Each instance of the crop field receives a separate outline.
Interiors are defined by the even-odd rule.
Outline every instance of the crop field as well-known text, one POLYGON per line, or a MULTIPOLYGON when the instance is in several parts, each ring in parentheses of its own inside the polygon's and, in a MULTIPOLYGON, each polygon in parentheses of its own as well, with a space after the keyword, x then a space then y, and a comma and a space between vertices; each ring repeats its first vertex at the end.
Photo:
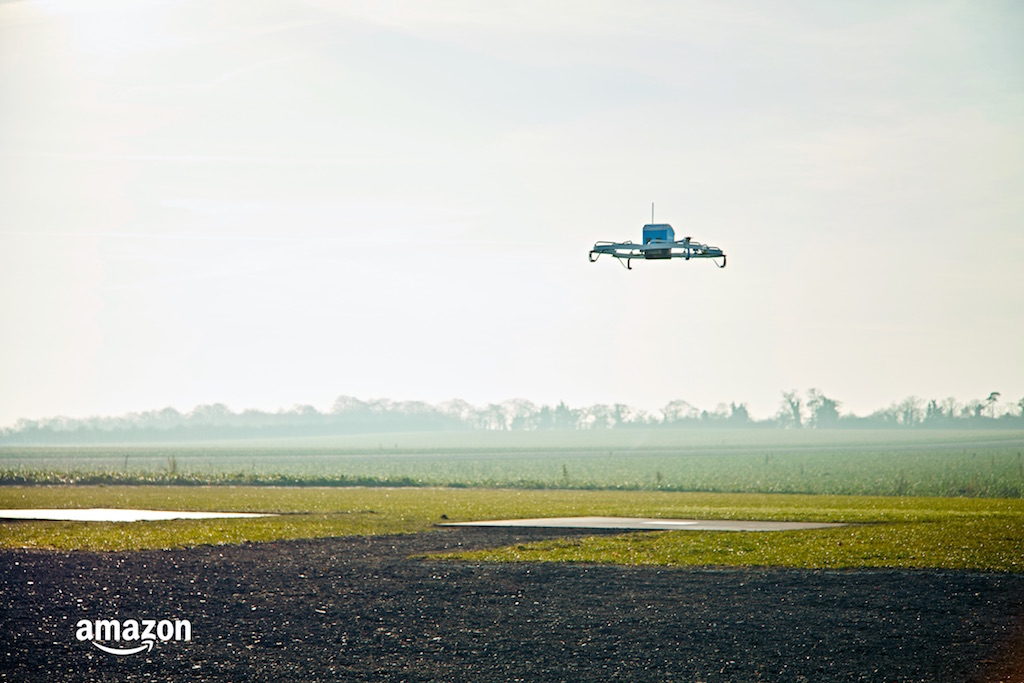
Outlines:
POLYGON ((151 446, 29 447, 0 447, 0 483, 207 484, 476 487, 597 490, 601 489, 673 491, 1020 498, 1024 493, 1024 432, 897 430, 882 431, 768 430, 622 430, 581 432, 487 432, 369 435, 310 439, 151 446))

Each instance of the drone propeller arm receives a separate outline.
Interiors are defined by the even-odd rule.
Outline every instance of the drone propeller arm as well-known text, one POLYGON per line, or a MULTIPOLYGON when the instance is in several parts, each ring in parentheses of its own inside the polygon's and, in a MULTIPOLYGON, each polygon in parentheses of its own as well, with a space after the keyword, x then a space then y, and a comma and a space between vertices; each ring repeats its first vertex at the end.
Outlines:
POLYGON ((692 259, 711 259, 719 269, 726 266, 726 256, 720 248, 695 242, 688 237, 682 240, 674 241, 659 239, 652 239, 642 245, 631 241, 621 242, 598 241, 587 255, 590 262, 595 262, 602 255, 606 254, 625 262, 625 268, 632 270, 631 259, 659 260, 664 259, 681 258, 688 261, 692 259), (720 265, 717 259, 721 259, 720 265))

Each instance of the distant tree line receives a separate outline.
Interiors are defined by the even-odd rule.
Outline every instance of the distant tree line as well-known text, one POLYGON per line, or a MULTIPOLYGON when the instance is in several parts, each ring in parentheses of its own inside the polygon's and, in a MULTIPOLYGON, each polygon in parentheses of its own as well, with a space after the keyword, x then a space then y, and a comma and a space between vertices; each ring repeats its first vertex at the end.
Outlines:
POLYGON ((361 400, 347 396, 338 397, 329 411, 322 412, 307 404, 276 412, 249 410, 236 413, 223 404, 201 405, 186 414, 172 408, 113 417, 57 417, 38 420, 20 420, 11 427, 0 429, 0 445, 67 444, 197 441, 227 439, 255 439, 371 433, 487 430, 491 431, 584 430, 672 427, 701 428, 775 428, 802 429, 901 428, 999 428, 1024 429, 1024 398, 1012 404, 1000 403, 1000 392, 991 392, 988 397, 962 403, 953 398, 925 400, 912 396, 865 416, 840 413, 841 403, 813 387, 802 395, 795 390, 783 392, 777 414, 762 420, 752 418, 745 403, 720 404, 710 411, 676 399, 654 414, 623 404, 598 404, 573 409, 564 403, 539 406, 522 398, 477 407, 458 399, 435 405, 417 401, 361 400))
POLYGON ((927 400, 911 396, 865 416, 839 413, 840 402, 824 395, 820 390, 811 388, 803 400, 797 391, 782 392, 782 403, 774 421, 780 426, 791 428, 854 428, 858 427, 873 428, 902 427, 914 428, 1024 428, 1024 398, 1010 404, 1000 402, 1001 392, 993 391, 984 399, 976 399, 963 403, 952 397, 927 400))

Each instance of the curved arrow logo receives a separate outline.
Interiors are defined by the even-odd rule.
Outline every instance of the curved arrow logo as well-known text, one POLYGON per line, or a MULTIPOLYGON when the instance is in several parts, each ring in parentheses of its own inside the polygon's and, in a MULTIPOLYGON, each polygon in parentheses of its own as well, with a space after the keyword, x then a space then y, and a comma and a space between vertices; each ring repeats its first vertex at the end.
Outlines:
POLYGON ((135 654, 144 650, 147 650, 151 651, 154 645, 154 640, 148 640, 143 644, 133 648, 119 649, 121 648, 114 648, 103 645, 95 641, 89 641, 99 649, 105 652, 119 656, 125 656, 135 654))

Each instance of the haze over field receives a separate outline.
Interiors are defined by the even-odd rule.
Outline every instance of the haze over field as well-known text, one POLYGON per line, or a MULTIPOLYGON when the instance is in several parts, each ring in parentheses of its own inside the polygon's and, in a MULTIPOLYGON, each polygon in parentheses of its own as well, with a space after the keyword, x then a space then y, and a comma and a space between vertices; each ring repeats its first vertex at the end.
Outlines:
POLYGON ((1024 287, 1024 43, 1024 8, 1016 2, 772 3, 543 3, 248 1, 166 3, 146 0, 17 0, 0 3, 0 425, 24 418, 103 415, 221 403, 236 411, 312 404, 326 412, 338 395, 439 403, 457 397, 481 406, 519 396, 544 405, 628 404, 654 412, 677 398, 705 408, 742 401, 761 419, 778 411, 781 391, 817 387, 861 416, 908 396, 983 400, 996 390, 1011 405, 1024 396, 1024 287), (729 254, 726 270, 705 263, 641 262, 629 273, 610 261, 586 262, 594 240, 638 240, 654 200, 658 219, 729 254))

